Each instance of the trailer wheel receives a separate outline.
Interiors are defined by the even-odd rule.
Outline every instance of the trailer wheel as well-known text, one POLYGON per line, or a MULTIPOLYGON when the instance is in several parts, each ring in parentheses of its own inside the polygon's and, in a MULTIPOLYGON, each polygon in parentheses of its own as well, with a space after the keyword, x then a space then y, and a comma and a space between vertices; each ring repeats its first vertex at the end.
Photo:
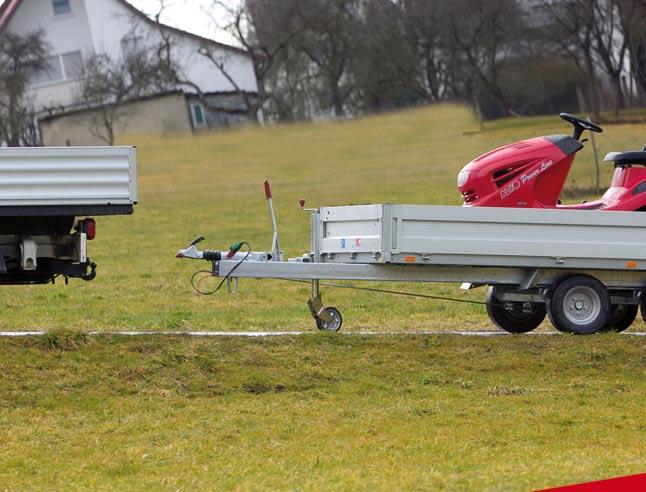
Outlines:
POLYGON ((540 303, 530 303, 531 311, 527 312, 523 303, 519 302, 508 303, 504 303, 498 300, 496 296, 497 291, 496 287, 490 286, 487 293, 486 300, 486 307, 490 320, 501 329, 510 333, 526 333, 533 330, 539 326, 546 316, 546 312, 545 305, 540 303))
POLYGON ((621 332, 630 327, 637 317, 638 311, 638 305, 622 304, 612 304, 610 318, 606 324, 602 329, 603 332, 608 331, 621 332))
POLYGON ((557 285, 551 297, 547 299, 547 313, 551 323, 561 332, 577 334, 590 334, 599 332, 605 327, 609 320, 611 311, 610 298, 606 288, 600 281, 592 277, 584 275, 578 275, 567 278, 557 285))
POLYGON ((316 318, 316 324, 318 329, 322 331, 329 331, 336 332, 340 330, 342 326, 343 321, 342 316, 339 310, 333 307, 325 307, 327 312, 333 319, 333 321, 329 323, 324 321, 320 318, 316 318))

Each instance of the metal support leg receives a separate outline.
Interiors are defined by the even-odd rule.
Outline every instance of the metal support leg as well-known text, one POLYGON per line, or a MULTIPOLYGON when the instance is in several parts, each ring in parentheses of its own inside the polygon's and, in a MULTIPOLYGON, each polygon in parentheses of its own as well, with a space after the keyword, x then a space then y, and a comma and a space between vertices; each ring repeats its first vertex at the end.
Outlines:
MULTIPOLYGON (((316 320, 320 319, 327 323, 331 323, 334 321, 331 315, 329 314, 324 305, 321 298, 320 287, 320 279, 313 279, 311 283, 312 289, 311 297, 308 301, 308 306, 313 317, 316 320)), ((311 254, 314 262, 320 262, 320 255, 318 239, 318 228, 320 227, 319 214, 316 210, 311 215, 311 254)))
POLYGON ((315 320, 321 320, 327 323, 332 323, 334 320, 332 316, 330 315, 322 301, 320 293, 320 282, 317 278, 316 280, 312 280, 312 294, 308 302, 308 306, 312 315, 315 320))
POLYGON ((312 281, 312 298, 316 298, 320 297, 320 280, 316 279, 312 281))

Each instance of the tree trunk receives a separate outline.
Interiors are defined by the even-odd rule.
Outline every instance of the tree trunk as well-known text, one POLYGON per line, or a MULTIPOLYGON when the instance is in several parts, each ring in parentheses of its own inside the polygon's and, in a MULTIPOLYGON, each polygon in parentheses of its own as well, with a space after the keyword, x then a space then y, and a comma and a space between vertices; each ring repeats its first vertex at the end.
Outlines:
POLYGON ((515 115, 508 103, 497 83, 487 80, 486 77, 481 77, 487 87, 487 88, 498 104, 500 109, 504 116, 515 116, 515 115))
POLYGON ((341 91, 339 87, 338 80, 331 81, 332 103, 335 115, 337 118, 341 118, 345 116, 345 111, 343 105, 343 99, 341 93, 341 91))
POLYGON ((594 68, 594 63, 590 54, 586 52, 586 63, 588 84, 587 82, 588 90, 587 91, 589 109, 596 121, 600 121, 601 102, 600 98, 599 87, 594 68))
POLYGON ((613 87, 615 99, 614 113, 616 117, 619 115, 619 111, 625 107, 624 95, 623 90, 621 84, 621 77, 620 72, 611 74, 611 80, 613 87))
POLYGON ((20 146, 20 134, 19 136, 20 119, 17 113, 19 105, 16 103, 16 99, 13 94, 9 94, 8 115, 8 140, 7 144, 11 147, 16 147, 20 146))

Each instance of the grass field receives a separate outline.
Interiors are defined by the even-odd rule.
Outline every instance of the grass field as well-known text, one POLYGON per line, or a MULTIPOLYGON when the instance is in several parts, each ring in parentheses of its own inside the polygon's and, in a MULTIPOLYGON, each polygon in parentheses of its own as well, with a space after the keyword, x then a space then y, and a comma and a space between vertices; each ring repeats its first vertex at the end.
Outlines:
MULTIPOLYGON (((475 156, 508 141, 548 133, 570 132, 557 118, 495 121, 486 125, 484 133, 462 135, 478 127, 468 111, 458 106, 443 106, 346 122, 250 129, 188 138, 133 137, 122 143, 137 143, 140 167, 140 202, 133 217, 98 218, 98 236, 89 251, 100 267, 95 282, 4 288, 1 330, 47 329, 47 336, 0 340, 0 489, 237 490, 267 489, 324 490, 527 490, 645 471, 646 337, 612 334, 583 337, 556 335, 479 338, 444 335, 341 335, 316 332, 305 305, 308 286, 274 281, 241 281, 238 295, 194 296, 187 280, 201 264, 174 259, 174 252, 200 233, 208 236, 207 247, 222 248, 237 240, 248 240, 255 249, 269 249, 271 236, 262 186, 265 177, 272 180, 283 248, 294 257, 308 248, 309 220, 296 203, 303 196, 311 206, 386 202, 460 204, 454 178, 461 167, 475 156), (87 336, 84 331, 139 330, 311 330, 311 335, 265 339, 87 336)), ((325 289, 325 300, 344 311, 344 332, 492 329, 482 306, 443 303, 325 289)), ((612 125, 597 140, 601 152, 639 148, 646 140, 643 125, 612 125)), ((588 148, 580 153, 570 187, 587 190, 593 182, 592 156, 588 148)), ((420 286, 382 284, 386 287, 483 300, 481 288, 464 294, 450 285, 420 286)), ((640 320, 632 331, 645 328, 640 320)))
POLYGON ((166 338, 162 339, 93 338, 88 342, 57 337, 0 342, 0 483, 5 490, 45 489, 192 490, 198 489, 387 490, 527 490, 644 471, 644 421, 645 361, 644 344, 635 337, 608 335, 590 337, 530 336, 483 338, 445 336, 392 336, 368 337, 313 334, 299 337, 264 340, 166 338))
MULTIPOLYGON (((288 255, 298 256, 309 249, 309 217, 298 209, 297 200, 304 197, 310 206, 373 203, 461 204, 454 179, 462 166, 476 156, 492 148, 514 140, 544 134, 570 132, 570 127, 557 117, 504 120, 488 123, 483 134, 464 136, 463 132, 478 128, 469 110, 448 105, 345 122, 260 128, 182 138, 131 137, 121 143, 138 145, 140 176, 140 202, 133 217, 98 217, 98 238, 89 245, 89 254, 99 265, 97 280, 87 283, 76 281, 66 285, 3 288, 4 307, 0 330, 68 328, 86 330, 256 330, 315 329, 305 304, 309 286, 276 281, 241 280, 239 294, 200 298, 193 294, 189 284, 190 274, 208 264, 174 259, 174 253, 199 234, 207 235, 205 246, 222 250, 235 241, 246 240, 258 251, 271 247, 271 233, 262 186, 265 177, 272 181, 283 249, 288 255)), ((413 300, 405 298, 330 289, 323 292, 326 302, 343 310, 345 330, 382 330, 453 329, 458 322, 461 329, 491 329, 482 306, 413 300)), ((646 139, 643 125, 613 125, 597 138, 601 156, 611 150, 640 148, 646 139)), ((579 153, 570 186, 586 189, 594 182, 591 150, 587 148, 579 153)), ((419 286, 385 284, 384 287, 483 300, 483 290, 461 294, 454 285, 419 286)), ((609 165, 603 176, 606 186, 610 175, 609 165)))

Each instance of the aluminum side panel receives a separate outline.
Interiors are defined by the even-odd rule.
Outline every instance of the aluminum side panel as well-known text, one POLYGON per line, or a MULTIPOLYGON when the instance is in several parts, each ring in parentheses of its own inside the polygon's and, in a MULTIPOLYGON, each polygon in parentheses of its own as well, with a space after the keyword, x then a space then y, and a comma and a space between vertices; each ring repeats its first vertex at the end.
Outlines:
POLYGON ((43 148, 0 148, 0 206, 110 205, 121 205, 137 203, 137 185, 136 152, 132 147, 47 147, 43 148))
POLYGON ((330 254, 359 254, 364 253, 371 254, 382 251, 383 227, 383 205, 364 205, 362 206, 321 208, 321 218, 322 228, 320 242, 321 251, 330 254))
POLYGON ((382 218, 382 230, 380 238, 373 235, 378 229, 376 222, 369 232, 365 227, 366 207, 337 207, 325 209, 329 215, 328 229, 336 233, 322 241, 322 261, 333 262, 376 263, 376 262, 506 266, 624 269, 646 270, 646 214, 637 212, 621 212, 488 208, 446 207, 415 205, 371 205, 374 219, 382 218), (352 249, 349 254, 335 245, 370 232, 370 241, 360 243, 366 247, 352 249), (381 213, 374 211, 374 207, 381 207, 381 213), (355 221, 361 224, 354 228, 355 221))
POLYGON ((401 218, 401 228, 398 232, 398 244, 393 253, 417 253, 435 255, 462 255, 567 258, 646 261, 646 214, 635 212, 573 211, 554 210, 445 207, 393 206, 393 216, 401 218))

